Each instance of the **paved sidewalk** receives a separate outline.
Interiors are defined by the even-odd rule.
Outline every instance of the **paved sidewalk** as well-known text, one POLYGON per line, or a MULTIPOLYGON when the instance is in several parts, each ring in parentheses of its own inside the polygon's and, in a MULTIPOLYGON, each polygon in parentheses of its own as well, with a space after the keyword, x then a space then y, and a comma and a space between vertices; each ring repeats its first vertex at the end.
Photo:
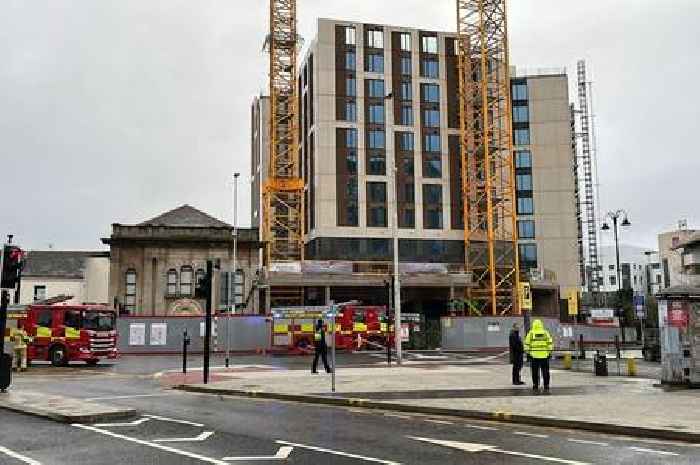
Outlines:
MULTIPOLYGON (((657 382, 651 379, 616 377, 596 377, 591 374, 559 370, 552 370, 552 395, 533 395, 530 385, 515 387, 510 384, 510 365, 497 365, 468 367, 434 365, 394 368, 339 368, 336 379, 337 393, 331 394, 331 375, 312 375, 306 370, 284 370, 251 372, 217 373, 218 380, 207 385, 187 384, 178 388, 192 391, 274 398, 319 403, 474 417, 631 435, 700 442, 700 418, 695 407, 700 401, 700 390, 679 390, 667 391, 654 386, 657 382)), ((527 367, 523 369, 523 380, 529 380, 530 373, 527 367)))
POLYGON ((104 404, 42 393, 22 390, 21 392, 10 390, 6 393, 0 393, 0 408, 17 412, 46 418, 65 423, 94 423, 100 421, 128 418, 136 414, 135 410, 129 408, 117 407, 104 404))

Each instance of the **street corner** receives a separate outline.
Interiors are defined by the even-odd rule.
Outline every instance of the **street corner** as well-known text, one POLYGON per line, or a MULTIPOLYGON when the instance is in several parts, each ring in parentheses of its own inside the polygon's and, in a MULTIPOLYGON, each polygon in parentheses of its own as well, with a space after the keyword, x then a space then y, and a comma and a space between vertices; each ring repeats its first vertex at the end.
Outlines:
MULTIPOLYGON (((280 368, 262 365, 240 365, 242 366, 220 367, 212 367, 209 373, 209 382, 213 383, 218 382, 232 380, 239 380, 256 373, 269 373, 273 372, 286 371, 280 368)), ((161 386, 168 387, 191 384, 199 384, 203 382, 203 368, 196 368, 186 373, 176 370, 171 370, 155 373, 153 378, 157 379, 161 386)))

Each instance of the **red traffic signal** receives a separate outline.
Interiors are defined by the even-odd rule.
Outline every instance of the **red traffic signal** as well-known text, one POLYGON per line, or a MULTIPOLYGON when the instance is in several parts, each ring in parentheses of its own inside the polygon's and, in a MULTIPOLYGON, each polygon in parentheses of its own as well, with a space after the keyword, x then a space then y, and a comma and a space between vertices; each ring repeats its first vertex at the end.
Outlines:
POLYGON ((2 261, 2 268, 0 278, 0 288, 7 289, 15 289, 21 277, 21 271, 24 266, 25 260, 25 253, 18 246, 6 245, 3 250, 2 261))

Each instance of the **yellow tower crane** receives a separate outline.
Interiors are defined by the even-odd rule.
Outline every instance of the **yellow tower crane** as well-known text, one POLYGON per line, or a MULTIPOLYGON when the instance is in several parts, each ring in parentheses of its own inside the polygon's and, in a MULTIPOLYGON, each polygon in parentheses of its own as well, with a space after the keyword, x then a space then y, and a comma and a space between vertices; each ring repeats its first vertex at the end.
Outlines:
POLYGON ((462 195, 466 270, 472 274, 472 286, 467 291, 467 299, 483 314, 501 315, 521 313, 518 303, 519 277, 515 199, 515 174, 513 162, 509 56, 507 29, 506 0, 457 0, 457 11, 459 54, 460 143, 462 175, 462 195))
POLYGON ((267 176, 263 191, 264 198, 263 207, 264 222, 263 239, 266 243, 266 266, 281 262, 301 262, 303 258, 304 185, 300 175, 300 169, 298 145, 298 132, 297 59, 297 31, 296 0, 270 0, 270 32, 267 45, 270 55, 270 122, 269 127, 270 153, 267 176))

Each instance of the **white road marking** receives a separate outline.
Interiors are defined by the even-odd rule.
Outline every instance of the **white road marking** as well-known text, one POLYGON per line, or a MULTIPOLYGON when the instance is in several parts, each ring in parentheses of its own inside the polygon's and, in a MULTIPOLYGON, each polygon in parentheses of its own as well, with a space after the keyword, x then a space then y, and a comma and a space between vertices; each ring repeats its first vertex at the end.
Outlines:
POLYGON ((629 449, 639 452, 647 453, 651 453, 660 455, 669 456, 679 456, 679 454, 673 452, 651 449, 635 447, 629 447, 629 449))
POLYGON ((439 420, 429 419, 425 419, 424 421, 436 424, 449 425, 454 425, 454 423, 449 421, 439 420))
POLYGON ((145 415, 145 417, 156 420, 175 423, 188 425, 196 427, 204 427, 204 425, 202 424, 189 421, 176 419, 165 417, 154 415, 145 415))
POLYGON ((90 401, 112 400, 127 399, 136 398, 149 397, 168 396, 173 394, 171 393, 160 393, 158 394, 142 394, 128 395, 114 396, 96 397, 86 398, 83 400, 90 401))
POLYGON ((546 438, 550 437, 548 435, 525 432, 523 432, 517 431, 512 434, 523 436, 539 438, 546 438))
POLYGON ((402 465, 398 462, 391 461, 369 457, 338 451, 307 445, 277 440, 276 443, 294 447, 301 448, 316 451, 349 458, 352 458, 369 462, 379 463, 387 465, 402 465))
POLYGON ((481 430, 497 431, 499 429, 494 427, 476 425, 466 424, 462 424, 463 427, 481 430))
POLYGON ((282 460, 286 460, 294 448, 290 446, 282 446, 274 456, 263 456, 257 457, 253 456, 247 457, 225 457, 221 460, 230 461, 259 461, 282 460))
POLYGON ((582 444, 595 445, 606 447, 610 445, 608 443, 595 441, 585 440, 573 438, 566 439, 570 442, 578 443, 582 444))
POLYGON ((27 464, 32 465, 41 465, 41 463, 37 461, 26 456, 20 454, 4 447, 0 446, 0 453, 2 453, 27 464))
POLYGON ((143 417, 139 419, 131 422, 113 423, 104 423, 96 424, 93 426, 100 427, 126 427, 137 426, 143 424, 151 419, 147 417, 143 417))
POLYGON ((502 450, 493 445, 473 443, 468 443, 456 441, 442 440, 427 438, 408 436, 406 437, 419 441, 456 449, 471 453, 486 452, 498 453, 503 454, 534 459, 537 460, 560 463, 568 465, 591 465, 583 462, 539 455, 519 452, 502 450))
POLYGON ((156 439, 152 441, 160 443, 165 442, 189 442, 204 441, 210 437, 215 433, 212 431, 206 431, 195 437, 187 438, 172 438, 156 439))
POLYGON ((386 417, 392 417, 404 419, 411 419, 412 417, 408 415, 399 414, 387 413, 382 414, 386 417))
POLYGON ((175 454, 218 465, 228 465, 228 463, 224 461, 189 452, 152 442, 126 436, 97 428, 96 427, 82 424, 73 424, 73 426, 79 428, 91 431, 111 437, 124 440, 130 442, 144 446, 150 447, 175 454))

